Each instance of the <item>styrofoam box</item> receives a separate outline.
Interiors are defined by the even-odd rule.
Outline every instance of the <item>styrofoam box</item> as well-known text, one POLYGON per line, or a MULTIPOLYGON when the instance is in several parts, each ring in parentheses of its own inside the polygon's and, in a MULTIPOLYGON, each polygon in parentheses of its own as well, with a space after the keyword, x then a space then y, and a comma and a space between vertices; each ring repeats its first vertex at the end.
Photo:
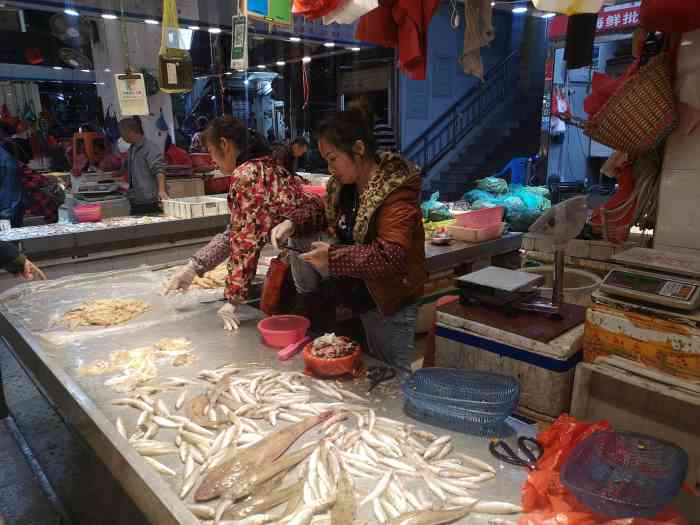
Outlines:
POLYGON ((575 368, 580 360, 584 325, 579 325, 546 344, 437 310, 436 331, 436 366, 500 373, 517 377, 521 385, 520 406, 521 412, 555 418, 569 409, 575 368))
POLYGON ((164 215, 183 219, 187 219, 228 214, 229 212, 227 204, 225 200, 204 196, 190 197, 175 199, 171 199, 163 201, 164 215))

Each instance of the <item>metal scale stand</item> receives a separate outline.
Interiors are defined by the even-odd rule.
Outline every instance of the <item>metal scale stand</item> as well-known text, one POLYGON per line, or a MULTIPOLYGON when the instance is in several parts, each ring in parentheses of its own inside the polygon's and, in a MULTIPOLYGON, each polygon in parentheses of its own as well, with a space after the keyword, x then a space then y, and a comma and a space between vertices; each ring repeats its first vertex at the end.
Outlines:
POLYGON ((523 272, 494 267, 488 267, 473 273, 456 278, 456 283, 460 290, 460 299, 463 304, 480 304, 485 306, 502 308, 511 315, 516 315, 518 311, 536 312, 559 319, 563 300, 565 258, 567 243, 581 233, 587 218, 586 197, 575 197, 556 205, 543 215, 531 226, 529 232, 551 237, 554 248, 554 265, 553 290, 551 300, 541 297, 536 289, 544 280, 544 276, 523 272))

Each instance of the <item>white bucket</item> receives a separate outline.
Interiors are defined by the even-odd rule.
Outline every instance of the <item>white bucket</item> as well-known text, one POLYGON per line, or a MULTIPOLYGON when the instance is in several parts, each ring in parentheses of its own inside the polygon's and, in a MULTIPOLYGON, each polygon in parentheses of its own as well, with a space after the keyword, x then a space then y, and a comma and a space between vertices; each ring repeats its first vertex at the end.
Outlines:
MULTIPOLYGON (((566 303, 575 304, 588 307, 592 305, 591 295, 598 287, 601 283, 601 279, 596 275, 585 270, 570 268, 565 268, 564 275, 564 300, 566 303)), ((525 268, 521 271, 545 276, 545 280, 544 285, 538 288, 539 294, 543 297, 551 298, 552 292, 554 267, 550 265, 531 268, 525 268)))

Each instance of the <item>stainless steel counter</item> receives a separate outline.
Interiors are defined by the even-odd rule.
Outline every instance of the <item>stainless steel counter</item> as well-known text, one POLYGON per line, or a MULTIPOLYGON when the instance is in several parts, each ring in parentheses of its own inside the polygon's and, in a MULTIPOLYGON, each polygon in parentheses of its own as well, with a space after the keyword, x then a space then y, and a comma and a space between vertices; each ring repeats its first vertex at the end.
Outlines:
MULTIPOLYGON (((76 369, 87 362, 105 358, 114 350, 129 349, 151 344, 163 337, 185 337, 192 341, 198 360, 193 364, 175 369, 166 364, 159 366, 159 377, 179 376, 193 378, 199 370, 233 362, 245 368, 271 367, 283 370, 302 370, 303 364, 300 356, 284 363, 276 361, 276 353, 261 344, 255 325, 259 312, 247 309, 247 317, 238 333, 224 333, 216 314, 217 304, 200 304, 201 297, 181 298, 173 302, 158 295, 164 276, 159 273, 144 270, 137 272, 118 272, 69 278, 48 282, 23 284, 0 296, 0 327, 4 337, 18 359, 75 432, 85 440, 149 521, 161 525, 199 523, 176 494, 180 478, 168 480, 156 473, 117 432, 115 422, 118 415, 123 418, 128 428, 134 428, 137 412, 110 404, 113 399, 123 396, 104 386, 105 376, 81 376, 76 369), (69 332, 56 328, 49 319, 83 300, 98 297, 142 298, 152 303, 153 311, 126 325, 105 329, 87 328, 69 332)), ((488 455, 487 439, 454 433, 455 449, 481 458, 497 466, 498 478, 484 485, 480 495, 486 498, 518 503, 525 470, 500 464, 488 455)), ((380 415, 402 421, 409 420, 402 410, 402 396, 397 385, 388 385, 367 396, 365 381, 359 381, 351 387, 357 393, 367 397, 367 401, 380 415)), ((489 523, 489 517, 471 515, 463 523, 489 523)), ((509 419, 513 428, 527 433, 531 429, 509 419)), ((165 399, 172 407, 176 393, 172 399, 165 399)), ((451 432, 432 429, 443 434, 451 432)))
POLYGON ((522 233, 509 233, 497 239, 480 243, 468 243, 456 241, 447 246, 437 246, 426 242, 426 255, 429 274, 436 273, 453 268, 462 264, 473 262, 482 258, 488 258, 516 251, 520 248, 522 233))

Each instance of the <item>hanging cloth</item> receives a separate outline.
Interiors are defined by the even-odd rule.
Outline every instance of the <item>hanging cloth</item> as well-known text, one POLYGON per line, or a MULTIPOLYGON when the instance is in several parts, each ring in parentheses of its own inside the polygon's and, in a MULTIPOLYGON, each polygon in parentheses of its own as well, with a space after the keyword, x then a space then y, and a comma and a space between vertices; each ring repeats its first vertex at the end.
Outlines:
POLYGON ((568 20, 566 46, 565 48, 564 59, 569 70, 592 66, 593 61, 594 43, 598 14, 576 14, 570 16, 568 20))
POLYGON ((159 117, 156 122, 155 125, 158 130, 164 132, 169 130, 169 127, 164 115, 161 107, 159 117))
POLYGON ((472 75, 477 77, 482 81, 484 74, 480 51, 480 49, 490 43, 495 37, 492 21, 492 9, 491 0, 465 0, 465 25, 463 53, 460 60, 463 70, 466 75, 472 75))
POLYGON ((399 54, 399 65, 402 71, 410 78, 414 80, 425 80, 426 76, 429 25, 439 5, 440 0, 386 0, 380 2, 380 6, 359 19, 355 36, 359 40, 381 46, 398 48, 399 54))
POLYGON ((339 7, 328 15, 323 16, 323 22, 326 26, 332 23, 345 24, 352 24, 359 18, 380 6, 378 0, 346 0, 345 2, 338 6, 339 7))

